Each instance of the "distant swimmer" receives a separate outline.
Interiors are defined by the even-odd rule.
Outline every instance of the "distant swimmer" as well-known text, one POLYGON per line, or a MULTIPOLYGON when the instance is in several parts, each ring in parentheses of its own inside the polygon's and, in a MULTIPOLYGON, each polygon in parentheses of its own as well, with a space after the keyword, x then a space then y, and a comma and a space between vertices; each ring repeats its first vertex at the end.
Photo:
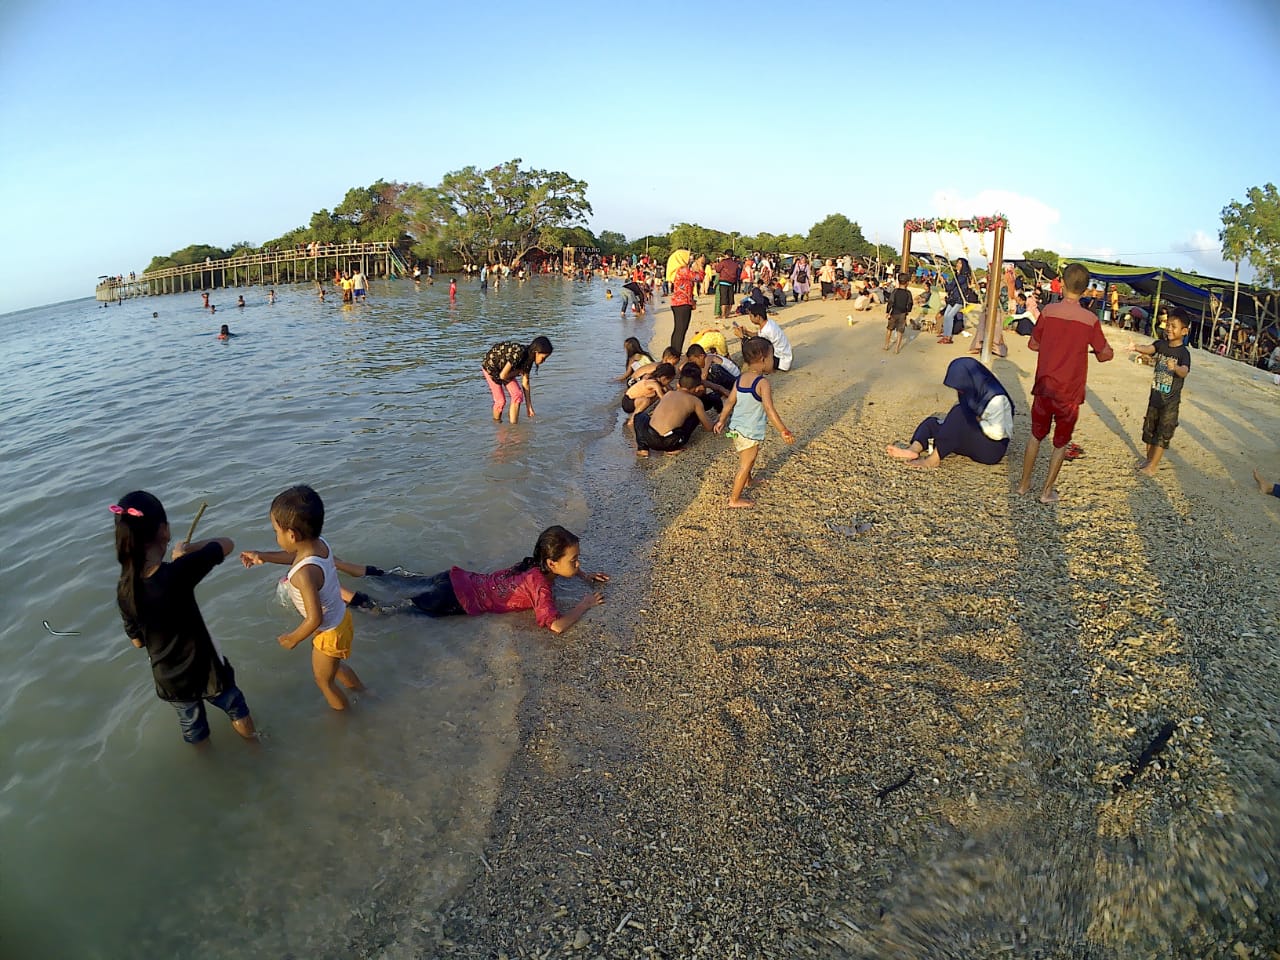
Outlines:
POLYGON ((269 304, 274 304, 276 301, 276 296, 273 289, 268 291, 267 300, 269 304))
POLYGON ((239 308, 243 308, 247 306, 246 305, 243 295, 239 295, 236 306, 239 308))
POLYGON ((451 279, 449 289, 449 297, 451 302, 456 302, 457 290, 456 279, 451 279))
POLYGON ((217 339, 224 341, 236 335, 231 332, 228 325, 225 324, 221 326, 219 333, 216 336, 217 339))
POLYGON ((202 299, 202 304, 203 308, 207 309, 210 307, 209 298, 209 293, 204 291, 201 295, 202 299))

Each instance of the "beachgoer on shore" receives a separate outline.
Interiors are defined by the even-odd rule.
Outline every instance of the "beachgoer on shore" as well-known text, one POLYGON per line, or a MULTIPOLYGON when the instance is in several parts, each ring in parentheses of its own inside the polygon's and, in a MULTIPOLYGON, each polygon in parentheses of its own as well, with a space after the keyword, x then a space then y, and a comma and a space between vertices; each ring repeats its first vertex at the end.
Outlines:
POLYGON ((624 342, 624 351, 626 355, 624 372, 617 378, 617 382, 625 382, 629 384, 634 381, 637 369, 643 366, 654 364, 654 360, 636 337, 628 337, 624 342))
POLYGON ((278 644, 290 651, 309 637, 312 641, 311 661, 314 679, 329 706, 336 711, 346 710, 349 702, 342 688, 355 691, 364 690, 361 680, 346 661, 351 652, 353 637, 352 618, 342 595, 338 575, 339 570, 362 577, 367 568, 339 562, 330 546, 321 536, 324 518, 324 505, 318 494, 310 486, 298 485, 279 493, 270 506, 270 520, 280 551, 243 551, 239 557, 246 568, 265 563, 288 564, 290 568, 286 578, 290 598, 303 620, 295 630, 277 637, 278 644))
POLYGON ((1147 476, 1154 475, 1178 425, 1180 400, 1184 381, 1189 374, 1191 366, 1191 353, 1184 343, 1189 327, 1187 315, 1180 307, 1170 312, 1165 329, 1165 336, 1148 345, 1128 344, 1128 350, 1133 353, 1154 357, 1154 375, 1142 431, 1142 439, 1146 447, 1146 458, 1137 465, 1137 471, 1147 476))
POLYGON ((513 424, 518 422, 521 402, 525 404, 530 420, 535 417, 532 399, 530 376, 553 352, 552 344, 546 336, 537 336, 527 345, 512 341, 502 342, 491 347, 484 357, 481 368, 493 399, 493 420, 500 421, 506 402, 504 391, 512 398, 508 418, 513 424))
POLYGON ((1038 353, 1031 414, 1031 436, 1026 449, 1018 494, 1025 494, 1031 490, 1033 472, 1041 443, 1053 425, 1053 449, 1040 498, 1046 505, 1060 499, 1054 485, 1067 453, 1081 405, 1085 398, 1089 350, 1093 352, 1099 363, 1109 361, 1114 355, 1096 316, 1081 306, 1079 300, 1089 281, 1088 269, 1074 262, 1064 270, 1064 298, 1044 308, 1028 342, 1029 349, 1038 353))
POLYGON ((663 362, 629 384, 622 398, 621 407, 629 415, 626 425, 631 426, 634 422, 635 415, 642 413, 658 401, 665 395, 676 376, 676 369, 673 364, 663 362))
POLYGON ((808 258, 802 255, 796 259, 789 277, 793 302, 797 302, 807 299, 811 283, 808 258))
POLYGON ((1275 497, 1280 498, 1280 481, 1272 482, 1264 479, 1259 470, 1255 468, 1252 473, 1254 481, 1260 492, 1266 495, 1268 494, 1275 497))
POLYGON ((730 437, 739 456, 739 464, 727 505, 736 508, 751 508, 754 502, 743 498, 745 490, 758 484, 753 477, 752 471, 766 433, 766 423, 772 423, 788 445, 794 443, 794 436, 781 420, 773 404, 772 389, 767 377, 775 367, 772 343, 762 337, 752 337, 743 343, 743 370, 725 404, 723 412, 715 427, 717 433, 723 432, 730 437))
POLYGON ((1013 427, 1014 406, 1001 382, 978 361, 970 357, 960 357, 949 364, 943 383, 957 392, 958 401, 944 418, 930 417, 919 423, 908 446, 889 445, 885 450, 888 455, 917 467, 936 468, 944 458, 956 453, 982 464, 993 465, 1005 458, 1013 427))
POLYGON ((580 543, 578 537, 560 525, 543 530, 535 543, 533 554, 511 567, 488 574, 474 573, 456 566, 431 576, 382 574, 379 579, 389 584, 397 584, 418 590, 411 597, 392 603, 380 603, 361 592, 348 594, 352 607, 380 614, 418 612, 434 617, 504 613, 533 610, 537 625, 558 634, 570 628, 592 607, 605 603, 598 586, 610 580, 605 573, 586 573, 580 569, 580 543), (567 613, 561 614, 555 603, 553 585, 557 578, 578 578, 591 587, 591 592, 567 613))
POLYGON ((122 569, 116 592, 125 632, 135 647, 147 649, 157 697, 174 705, 185 742, 202 745, 210 736, 205 701, 226 713, 237 733, 247 739, 255 737, 255 726, 243 694, 237 686, 232 665, 217 649, 203 620, 194 595, 196 585, 235 548, 231 539, 219 538, 174 544, 172 562, 163 561, 171 533, 161 501, 145 491, 132 491, 109 508, 114 515, 115 550, 122 569))
POLYGON ((701 255, 691 258, 688 250, 679 250, 672 254, 667 267, 667 279, 672 285, 670 303, 673 319, 673 329, 670 344, 677 354, 682 353, 693 311, 696 307, 695 286, 702 275, 705 258, 701 255))
POLYGON ((894 351, 896 355, 901 352, 908 317, 914 305, 914 299, 907 286, 908 274, 902 272, 899 276, 899 285, 893 292, 888 303, 884 350, 888 352, 893 334, 897 334, 897 343, 894 351))
POLYGON ((980 303, 980 297, 975 287, 972 270, 967 259, 962 257, 954 261, 952 277, 946 281, 946 303, 938 343, 951 344, 955 335, 964 330, 964 311, 969 305, 980 303))
POLYGON ((752 330, 739 324, 734 324, 734 330, 743 342, 753 337, 762 337, 771 343, 773 370, 789 371, 793 361, 792 345, 776 321, 768 317, 766 305, 753 302, 748 310, 747 317, 758 329, 752 330))
POLYGON ((639 412, 634 418, 634 424, 638 458, 648 458, 652 449, 669 454, 679 453, 685 448, 699 425, 709 432, 714 427, 706 412, 699 389, 702 383, 701 373, 696 365, 690 364, 681 369, 676 389, 666 392, 651 411, 639 412))

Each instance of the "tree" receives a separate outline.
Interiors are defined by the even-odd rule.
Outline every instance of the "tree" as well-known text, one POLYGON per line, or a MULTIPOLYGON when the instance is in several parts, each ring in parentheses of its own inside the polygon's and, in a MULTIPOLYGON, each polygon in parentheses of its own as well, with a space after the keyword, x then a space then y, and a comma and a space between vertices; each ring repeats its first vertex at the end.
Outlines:
POLYGON ((1252 187, 1247 192, 1247 204, 1232 200, 1221 213, 1223 226, 1219 233, 1224 260, 1234 262, 1245 259, 1256 271, 1258 283, 1273 288, 1280 287, 1280 194, 1274 184, 1268 183, 1263 187, 1252 187))
POLYGON ((733 237, 729 234, 721 231, 703 227, 697 224, 682 223, 673 225, 666 239, 670 249, 687 249, 696 254, 705 254, 714 259, 723 251, 733 247, 733 237))
POLYGON ((167 256, 155 256, 144 272, 149 272, 167 267, 182 266, 200 263, 206 260, 220 260, 230 256, 230 252, 219 247, 203 244, 195 244, 174 252, 167 256))
POLYGON ((627 248, 627 240, 623 234, 615 231, 606 230, 599 233, 598 244, 602 254, 613 256, 619 254, 627 248))
POLYGON ((1024 259, 1042 261, 1048 264, 1056 272, 1060 270, 1060 257, 1056 252, 1041 248, 1035 248, 1024 252, 1024 259))
POLYGON ((413 193, 414 205, 408 215, 409 230, 417 241, 442 243, 466 262, 511 262, 521 259, 534 249, 555 250, 554 229, 585 225, 586 216, 592 212, 585 196, 587 184, 559 171, 521 169, 519 157, 484 171, 471 167, 445 174, 438 186, 413 193))
POLYGON ((860 226, 843 215, 836 213, 813 225, 806 241, 808 248, 826 257, 833 257, 845 254, 860 256, 868 254, 870 246, 863 235, 860 226))

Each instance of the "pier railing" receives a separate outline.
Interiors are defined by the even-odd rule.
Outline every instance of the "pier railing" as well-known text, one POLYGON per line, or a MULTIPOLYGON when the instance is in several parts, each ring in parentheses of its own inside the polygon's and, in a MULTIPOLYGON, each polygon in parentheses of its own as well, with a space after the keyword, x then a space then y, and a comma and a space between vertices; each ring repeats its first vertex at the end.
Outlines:
POLYGON ((274 285, 331 279, 335 273, 359 270, 369 276, 392 276, 409 272, 404 258, 393 241, 303 244, 294 247, 244 252, 237 256, 187 265, 167 267, 137 275, 102 278, 95 289, 98 301, 112 301, 131 297, 190 292, 239 286, 274 285))

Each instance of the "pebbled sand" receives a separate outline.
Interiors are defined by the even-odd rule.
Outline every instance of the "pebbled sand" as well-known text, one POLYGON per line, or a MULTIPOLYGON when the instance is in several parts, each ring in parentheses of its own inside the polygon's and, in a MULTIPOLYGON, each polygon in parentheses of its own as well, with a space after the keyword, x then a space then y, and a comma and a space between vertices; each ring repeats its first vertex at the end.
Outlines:
MULTIPOLYGON (((791 448, 770 433, 752 512, 724 508, 736 459, 726 439, 700 434, 686 454, 637 464, 652 486, 656 531, 609 589, 609 602, 558 642, 528 652, 522 739, 473 880, 436 914, 401 926, 395 956, 801 957, 1274 957, 1280 946, 1280 616, 1275 573, 1280 553, 1280 500, 1257 494, 1250 469, 1280 478, 1280 390, 1251 369, 1194 351, 1178 433, 1154 481, 1133 474, 1151 373, 1121 352, 1129 335, 1107 328, 1118 358, 1090 366, 1090 393, 1075 436, 1088 455, 1064 466, 1055 507, 1013 494, 1026 437, 1034 357, 1016 335, 994 367, 1018 407, 1009 461, 992 468, 953 458, 934 471, 917 471, 886 458, 883 447, 955 401, 940 378, 973 341, 943 347, 921 334, 897 356, 883 353, 883 307, 847 322, 848 302, 790 305, 778 317, 795 348, 795 370, 773 376, 778 409, 798 440, 791 448), (1126 790, 1116 786, 1168 722, 1174 736, 1126 790)), ((590 489, 595 537, 650 527, 621 491, 590 489)), ((652 345, 661 349, 670 331, 667 311, 659 313, 652 345)), ((710 324, 705 300, 690 333, 710 324)))

